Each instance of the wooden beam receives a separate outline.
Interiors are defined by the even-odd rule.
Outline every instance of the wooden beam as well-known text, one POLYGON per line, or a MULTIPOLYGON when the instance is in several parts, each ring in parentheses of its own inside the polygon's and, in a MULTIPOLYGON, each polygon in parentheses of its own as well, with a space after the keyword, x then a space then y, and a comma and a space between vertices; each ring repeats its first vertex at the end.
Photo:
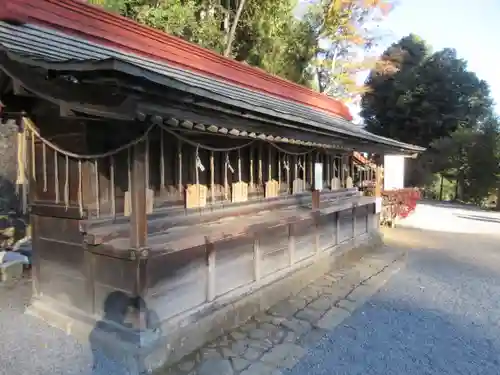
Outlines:
POLYGON ((147 242, 147 234, 146 191, 146 168, 148 167, 146 164, 146 145, 144 141, 138 143, 134 146, 132 154, 131 179, 131 207, 132 209, 130 223, 130 247, 133 249, 139 250, 145 247, 147 242))
POLYGON ((29 97, 33 97, 35 96, 24 88, 24 87, 19 80, 15 79, 12 79, 12 88, 14 95, 19 96, 29 97))

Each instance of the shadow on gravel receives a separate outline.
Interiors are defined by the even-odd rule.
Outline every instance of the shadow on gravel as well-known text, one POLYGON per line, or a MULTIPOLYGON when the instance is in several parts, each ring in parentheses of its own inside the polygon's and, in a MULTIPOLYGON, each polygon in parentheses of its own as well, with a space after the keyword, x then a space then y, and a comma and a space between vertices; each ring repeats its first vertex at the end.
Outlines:
POLYGON ((500 219, 498 218, 491 217, 487 216, 469 215, 454 215, 457 217, 464 219, 480 221, 487 222, 496 223, 500 223, 500 219))
POLYGON ((476 324, 472 321, 435 311, 424 309, 417 306, 392 300, 385 300, 379 295, 325 337, 291 370, 284 371, 282 375, 328 375, 332 374, 355 375, 377 374, 392 375, 416 375, 425 374, 432 375, 451 374, 494 375, 498 374, 500 351, 500 343, 494 334, 498 332, 476 324))
POLYGON ((454 208, 473 211, 482 212, 492 212, 492 210, 484 209, 472 204, 459 203, 455 202, 448 202, 429 200, 422 200, 418 202, 419 205, 428 206, 447 208, 454 208))
POLYGON ((466 279, 470 279, 500 286, 500 249, 498 245, 498 237, 482 234, 466 234, 431 231, 409 228, 395 228, 386 233, 384 237, 386 245, 399 248, 408 251, 409 257, 407 268, 413 271, 418 272, 447 284, 466 279))
POLYGON ((383 232, 386 245, 408 250, 408 265, 366 304, 340 325, 330 332, 292 369, 285 371, 282 375, 328 375, 332 374, 355 375, 416 375, 425 374, 432 375, 451 374, 496 375, 500 366, 500 269, 500 250, 497 236, 453 233, 404 228, 396 228, 383 232))

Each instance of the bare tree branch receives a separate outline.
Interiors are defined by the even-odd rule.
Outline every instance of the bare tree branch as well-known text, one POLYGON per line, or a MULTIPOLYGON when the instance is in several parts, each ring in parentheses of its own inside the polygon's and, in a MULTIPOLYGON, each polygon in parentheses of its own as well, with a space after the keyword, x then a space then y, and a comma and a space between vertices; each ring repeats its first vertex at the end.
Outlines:
POLYGON ((226 48, 224 54, 225 58, 229 56, 232 50, 232 46, 234 39, 236 31, 236 28, 240 17, 245 3, 245 0, 240 0, 236 14, 232 24, 231 27, 230 34, 229 32, 226 48))

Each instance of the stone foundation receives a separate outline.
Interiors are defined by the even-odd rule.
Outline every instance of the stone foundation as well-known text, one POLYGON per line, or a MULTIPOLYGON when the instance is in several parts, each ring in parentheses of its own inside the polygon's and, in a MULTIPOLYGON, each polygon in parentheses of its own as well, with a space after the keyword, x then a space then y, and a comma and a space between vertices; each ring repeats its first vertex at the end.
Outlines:
POLYGON ((82 316, 76 311, 53 311, 45 302, 34 300, 28 312, 41 318, 53 325, 82 340, 92 340, 92 347, 98 346, 107 357, 119 362, 131 373, 140 373, 150 371, 178 361, 204 344, 241 325, 259 312, 266 310, 278 302, 298 293, 301 289, 326 273, 339 268, 349 262, 355 261, 382 244, 380 235, 378 231, 361 235, 337 245, 330 251, 320 252, 295 264, 291 267, 274 273, 270 279, 262 278, 259 283, 239 288, 211 302, 185 312, 161 323, 155 331, 137 331, 125 330, 108 322, 97 322, 88 316, 82 316))

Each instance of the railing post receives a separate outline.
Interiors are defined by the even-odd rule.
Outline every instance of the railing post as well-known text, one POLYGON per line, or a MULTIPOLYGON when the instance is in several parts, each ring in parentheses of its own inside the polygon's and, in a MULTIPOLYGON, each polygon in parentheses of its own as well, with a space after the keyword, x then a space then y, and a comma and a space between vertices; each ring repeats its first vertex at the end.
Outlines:
POLYGON ((256 282, 260 281, 261 277, 261 258, 260 245, 259 240, 257 236, 255 236, 254 241, 254 278, 255 282, 256 282))
POLYGON ((288 245, 289 259, 289 266, 292 266, 295 262, 295 244, 294 225, 293 223, 288 225, 289 239, 288 245))

